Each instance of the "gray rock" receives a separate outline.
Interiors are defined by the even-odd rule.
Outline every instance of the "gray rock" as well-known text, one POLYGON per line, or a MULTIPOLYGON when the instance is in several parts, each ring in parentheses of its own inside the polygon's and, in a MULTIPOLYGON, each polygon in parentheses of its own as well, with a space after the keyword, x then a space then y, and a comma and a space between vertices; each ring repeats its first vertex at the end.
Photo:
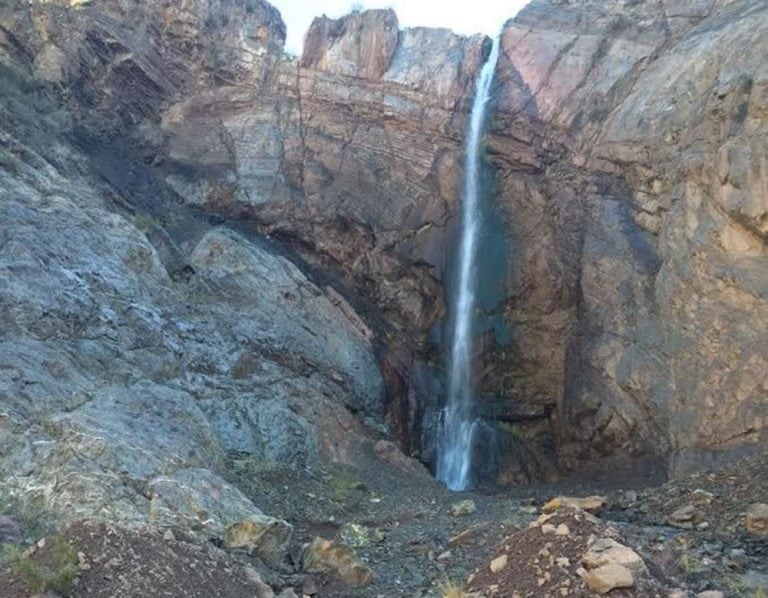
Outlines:
POLYGON ((188 215, 181 229, 169 228, 158 250, 149 241, 154 224, 151 215, 131 218, 103 198, 115 196, 81 153, 56 139, 55 128, 47 142, 38 144, 34 136, 22 136, 30 116, 4 104, 0 116, 11 123, 2 141, 20 150, 12 168, 0 169, 0 277, 9 284, 0 285, 0 449, 1 501, 39 515, 41 524, 93 518, 178 529, 200 538, 219 537, 237 521, 257 521, 290 533, 289 525, 267 516, 222 475, 230 452, 294 467, 330 458, 352 463, 364 438, 349 409, 372 414, 383 412, 383 384, 368 336, 360 331, 361 320, 347 304, 343 309, 288 260, 262 244, 188 215), (166 267, 181 262, 191 271, 186 278, 173 277, 166 267))

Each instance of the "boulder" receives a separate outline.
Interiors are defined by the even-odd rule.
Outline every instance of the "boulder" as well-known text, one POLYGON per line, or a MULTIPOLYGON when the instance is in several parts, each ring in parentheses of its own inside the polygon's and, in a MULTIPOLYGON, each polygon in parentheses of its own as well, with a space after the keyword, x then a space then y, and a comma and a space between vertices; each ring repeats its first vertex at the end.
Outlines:
POLYGON ((231 549, 243 548, 252 552, 260 558, 269 563, 276 563, 285 555, 292 536, 292 526, 284 521, 270 518, 263 518, 257 520, 252 519, 238 522, 230 526, 225 532, 222 539, 224 546, 231 549))
POLYGON ((343 583, 348 587, 353 588, 368 585, 373 579, 373 573, 371 569, 357 561, 351 549, 345 546, 317 537, 304 548, 301 559, 303 571, 310 573, 325 573, 330 575, 343 583))
POLYGON ((593 590, 601 594, 606 594, 614 589, 621 588, 632 588, 635 584, 635 580, 632 572, 625 567, 617 563, 609 563, 588 571, 583 576, 585 583, 593 590))
POLYGON ((606 498, 594 495, 586 497, 577 497, 559 496, 552 499, 546 503, 541 507, 542 512, 546 514, 551 513, 557 510, 565 508, 576 508, 593 513, 598 511, 606 504, 606 498))
POLYGON ((424 476, 429 475, 429 472, 423 464, 417 460, 404 454, 396 444, 390 441, 384 440, 380 440, 374 446, 374 452, 377 458, 382 462, 395 468, 407 473, 424 476))
POLYGON ((584 566, 588 569, 595 569, 608 564, 618 564, 635 574, 643 572, 646 568, 643 559, 632 549, 610 538, 600 538, 591 544, 588 549, 582 560, 584 566))
POLYGON ((768 536, 768 504, 762 503, 755 503, 750 505, 747 509, 745 520, 746 529, 751 533, 758 536, 768 536))

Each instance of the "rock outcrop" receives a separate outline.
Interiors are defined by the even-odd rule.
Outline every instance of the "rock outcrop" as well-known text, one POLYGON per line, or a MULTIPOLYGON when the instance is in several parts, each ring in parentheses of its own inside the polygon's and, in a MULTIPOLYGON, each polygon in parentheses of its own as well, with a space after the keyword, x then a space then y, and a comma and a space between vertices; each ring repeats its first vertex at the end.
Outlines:
MULTIPOLYGON (((1 293, 7 388, 0 395, 0 429, 29 473, 44 459, 64 463, 87 448, 94 476, 123 489, 122 470, 138 490, 123 502, 130 517, 144 518, 154 479, 215 471, 222 453, 240 451, 299 463, 318 455, 348 458, 354 451, 336 439, 359 433, 353 413, 375 418, 385 412, 402 445, 428 459, 431 418, 440 397, 441 330, 460 183, 463 131, 476 75, 491 41, 422 28, 400 31, 393 11, 379 10, 313 22, 300 60, 282 55, 285 29, 276 11, 263 0, 196 0, 179 6, 106 0, 91 4, 10 2, 0 10, 0 56, 10 89, 24 88, 32 72, 32 91, 9 100, 2 114, 3 257, 12 282, 1 293), (141 445, 140 431, 121 424, 103 431, 104 419, 132 420, 137 400, 191 414, 183 431, 168 430, 165 455, 187 454, 171 467, 162 456, 142 462, 140 475, 114 446, 141 445), (41 96, 65 88, 57 103, 19 121, 29 97, 41 96), (273 237, 310 275, 303 273, 274 247, 252 239, 254 229, 273 237), (89 441, 107 433, 106 447, 89 441)), ((498 473, 515 481, 538 479, 556 447, 561 466, 573 468, 604 459, 657 464, 676 472, 755 447, 764 440, 768 413, 768 296, 765 68, 768 10, 760 0, 534 1, 504 27, 485 182, 493 197, 488 243, 484 248, 480 393, 490 416, 516 429, 498 473)))
MULTIPOLYGON (((100 177, 99 166, 71 143, 71 122, 39 84, 25 74, 22 66, 3 66, 0 149, 0 395, 0 498, 7 507, 41 524, 93 518, 179 528, 204 538, 219 536, 231 525, 244 520, 264 528, 273 559, 275 543, 284 547, 291 532, 287 523, 268 517, 229 480, 227 460, 234 454, 297 468, 325 461, 351 462, 367 439, 356 416, 380 418, 384 410, 382 379, 371 344, 348 305, 342 308, 337 297, 314 283, 283 255, 255 236, 207 220, 179 205, 166 206, 165 220, 131 206, 131 198, 100 177)), ((123 165, 138 177, 144 165, 141 160, 123 165)))
POLYGON ((508 206, 517 254, 513 265, 516 282, 509 308, 520 343, 535 369, 518 368, 519 394, 535 397, 536 380, 548 380, 542 399, 557 397, 562 457, 569 462, 619 454, 669 456, 676 472, 764 439, 768 366, 760 348, 768 339, 765 169, 765 72, 753 56, 763 54, 768 18, 763 2, 673 2, 651 7, 651 3, 587 2, 551 10, 552 2, 534 2, 505 28, 498 125, 491 140, 499 170, 505 172, 513 144, 531 134, 538 156, 533 174, 527 156, 514 160, 500 197, 508 206))

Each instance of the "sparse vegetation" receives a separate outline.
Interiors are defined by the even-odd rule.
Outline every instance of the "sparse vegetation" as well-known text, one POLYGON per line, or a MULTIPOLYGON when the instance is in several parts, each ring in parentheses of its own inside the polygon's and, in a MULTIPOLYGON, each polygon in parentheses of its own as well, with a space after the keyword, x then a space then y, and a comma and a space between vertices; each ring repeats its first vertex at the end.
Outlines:
POLYGON ((17 172, 17 166, 16 161, 13 155, 8 151, 0 146, 0 168, 8 171, 14 174, 17 172))
POLYGON ((9 544, 0 544, 0 569, 15 564, 21 557, 21 551, 17 546, 9 544))
POLYGON ((360 480, 358 476, 350 469, 338 466, 332 468, 328 475, 329 484, 331 491, 331 500, 342 505, 352 502, 356 495, 365 489, 365 485, 360 480))
POLYGON ((158 230, 159 226, 156 218, 149 214, 141 213, 133 217, 133 225, 144 234, 147 235, 158 230))
POLYGON ((27 590, 34 594, 50 591, 54 591, 64 595, 68 594, 80 572, 77 554, 74 548, 60 534, 48 538, 46 556, 50 555, 50 565, 45 565, 26 552, 16 557, 12 565, 13 570, 22 580, 27 590))
POLYGON ((446 579, 446 580, 440 583, 438 587, 440 592, 441 598, 464 598, 465 594, 461 585, 455 582, 446 579))

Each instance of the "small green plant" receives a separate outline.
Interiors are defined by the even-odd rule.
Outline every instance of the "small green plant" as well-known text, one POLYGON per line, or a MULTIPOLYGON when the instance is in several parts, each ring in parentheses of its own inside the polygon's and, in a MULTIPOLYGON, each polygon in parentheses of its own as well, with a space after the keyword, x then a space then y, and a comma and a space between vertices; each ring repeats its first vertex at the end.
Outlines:
POLYGON ((0 544, 0 569, 15 564, 21 557, 21 551, 17 546, 10 544, 0 544))
POLYGON ((8 171, 13 174, 17 174, 17 163, 15 159, 11 153, 3 148, 0 147, 0 168, 8 171))
POLYGON ((66 595, 71 589, 80 572, 76 550, 61 536, 57 535, 48 539, 52 564, 47 566, 35 561, 30 554, 23 554, 17 558, 13 566, 14 572, 20 577, 28 591, 34 594, 50 591, 54 591, 66 595))
POLYGON ((353 471, 338 466, 332 468, 328 473, 328 482, 331 493, 331 500, 340 504, 347 504, 361 492, 365 487, 359 478, 355 475, 353 471))
POLYGON ((137 215, 133 219, 133 223, 136 228, 146 235, 150 233, 154 232, 159 228, 158 225, 157 220, 150 215, 142 213, 137 215))

